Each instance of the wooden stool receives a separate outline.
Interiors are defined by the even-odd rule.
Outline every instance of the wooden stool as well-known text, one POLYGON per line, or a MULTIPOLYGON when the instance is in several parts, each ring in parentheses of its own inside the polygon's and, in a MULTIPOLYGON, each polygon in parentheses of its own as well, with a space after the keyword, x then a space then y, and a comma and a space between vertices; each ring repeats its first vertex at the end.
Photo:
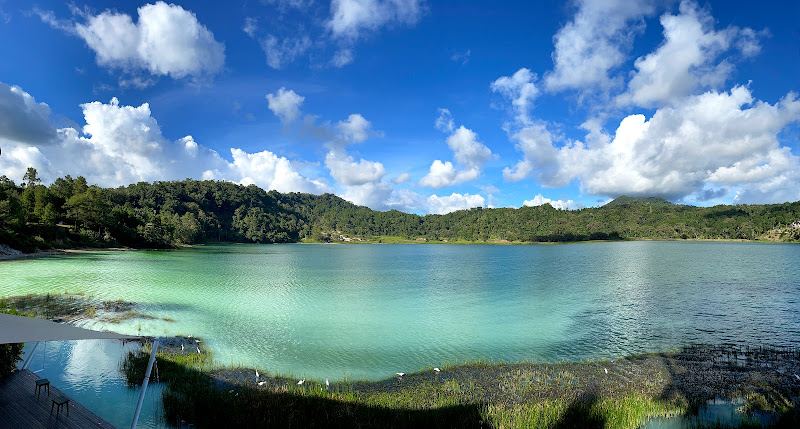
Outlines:
POLYGON ((56 412, 57 419, 60 411, 65 404, 66 406, 66 415, 69 416, 69 401, 71 400, 63 396, 58 396, 60 397, 53 398, 52 401, 50 415, 52 415, 53 407, 57 405, 56 412))
POLYGON ((48 398, 50 395, 50 383, 48 379, 44 378, 36 380, 35 381, 35 390, 37 395, 37 399, 39 398, 41 389, 44 387, 46 387, 48 398))

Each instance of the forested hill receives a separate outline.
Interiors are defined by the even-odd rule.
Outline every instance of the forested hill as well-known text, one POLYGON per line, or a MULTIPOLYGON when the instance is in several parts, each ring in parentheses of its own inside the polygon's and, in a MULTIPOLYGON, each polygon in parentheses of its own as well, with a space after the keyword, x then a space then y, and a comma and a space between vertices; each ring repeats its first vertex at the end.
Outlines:
POLYGON ((718 206, 706 208, 671 204, 665 200, 622 197, 602 207, 570 211, 557 210, 550 206, 464 210, 442 215, 422 216, 395 211, 381 212, 352 204, 334 195, 267 192, 253 185, 243 186, 227 182, 186 180, 178 182, 141 183, 114 189, 89 186, 84 178, 59 177, 51 186, 41 185, 32 168, 19 186, 4 176, 0 177, 0 243, 25 251, 55 247, 95 246, 100 247, 122 246, 154 248, 205 242, 276 242, 361 240, 374 241, 400 238, 419 241, 458 242, 555 242, 618 239, 774 239, 790 241, 800 239, 800 227, 790 228, 791 224, 800 220, 800 202, 770 205, 718 206))

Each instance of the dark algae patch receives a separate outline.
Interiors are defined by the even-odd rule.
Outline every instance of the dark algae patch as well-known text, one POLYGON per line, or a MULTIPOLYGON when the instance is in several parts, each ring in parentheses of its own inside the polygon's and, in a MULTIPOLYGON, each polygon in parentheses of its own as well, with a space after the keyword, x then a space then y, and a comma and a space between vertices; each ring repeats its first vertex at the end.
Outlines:
MULTIPOLYGON (((649 354, 602 362, 534 363, 473 363, 426 370, 376 381, 354 381, 300 380, 294 377, 277 375, 249 368, 223 368, 213 364, 210 354, 197 339, 178 338, 159 352, 157 362, 159 381, 166 384, 163 394, 165 420, 176 426, 182 421, 201 427, 444 427, 555 428, 578 427, 639 428, 653 418, 698 415, 710 401, 726 400, 738 403, 737 411, 744 417, 733 427, 748 427, 755 422, 777 427, 798 427, 800 420, 797 405, 800 389, 799 351, 795 349, 751 348, 736 346, 690 346, 675 352, 649 354)), ((129 353, 124 362, 123 369, 132 386, 141 383, 150 348, 145 347, 140 353, 129 353)), ((690 427, 728 427, 718 422, 696 422, 690 427)))
MULTIPOLYGON (((67 322, 72 323, 87 319, 93 319, 109 323, 118 323, 130 319, 159 319, 159 318, 136 311, 136 303, 119 300, 99 300, 81 293, 65 293, 32 294, 8 297, 0 299, 0 312, 26 316, 51 319, 60 322, 67 322)), ((175 320, 166 318, 162 320, 170 322, 175 320)))

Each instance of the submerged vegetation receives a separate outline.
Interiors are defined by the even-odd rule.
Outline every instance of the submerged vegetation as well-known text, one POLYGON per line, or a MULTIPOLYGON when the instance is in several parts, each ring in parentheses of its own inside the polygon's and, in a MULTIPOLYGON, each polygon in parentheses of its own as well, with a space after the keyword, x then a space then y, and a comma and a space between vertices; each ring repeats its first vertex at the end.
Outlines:
MULTIPOLYGON (((506 428, 523 427, 550 428, 575 427, 639 428, 652 417, 695 415, 711 400, 722 398, 729 400, 741 398, 744 404, 740 409, 743 418, 736 426, 760 426, 765 420, 779 427, 795 427, 800 421, 797 399, 800 392, 800 381, 793 376, 800 371, 798 350, 728 346, 718 347, 706 346, 688 347, 676 352, 644 355, 604 362, 542 363, 473 363, 426 370, 373 382, 304 380, 271 374, 247 368, 215 367, 208 351, 194 347, 196 339, 182 338, 159 350, 156 362, 159 380, 166 384, 162 397, 166 421, 175 426, 182 421, 201 427, 491 427, 506 428), (188 344, 182 351, 177 344, 188 344)), ((139 384, 144 376, 150 347, 146 345, 141 352, 131 352, 122 363, 122 370, 131 386, 139 384)))
POLYGON ((95 319, 102 322, 111 323, 120 323, 125 320, 134 319, 152 320, 158 319, 170 322, 175 320, 168 318, 159 318, 136 311, 136 304, 126 301, 118 300, 112 301, 100 300, 82 293, 68 293, 29 294, 18 296, 13 296, 0 299, 0 313, 51 319, 66 322, 75 322, 87 319, 95 319))
POLYGON ((635 239, 699 239, 800 241, 800 202, 779 204, 697 207, 673 204, 663 199, 621 197, 602 207, 573 210, 558 210, 550 206, 461 210, 444 215, 419 216, 394 210, 383 212, 355 205, 331 194, 318 195, 265 191, 253 185, 243 186, 228 182, 187 180, 170 182, 140 183, 114 189, 89 186, 84 178, 61 177, 49 186, 41 185, 35 170, 30 168, 21 185, 4 176, 0 176, 0 244, 27 252, 50 248, 130 246, 137 248, 162 248, 206 242, 242 242, 275 243, 306 241, 317 242, 351 242, 516 243, 635 239))

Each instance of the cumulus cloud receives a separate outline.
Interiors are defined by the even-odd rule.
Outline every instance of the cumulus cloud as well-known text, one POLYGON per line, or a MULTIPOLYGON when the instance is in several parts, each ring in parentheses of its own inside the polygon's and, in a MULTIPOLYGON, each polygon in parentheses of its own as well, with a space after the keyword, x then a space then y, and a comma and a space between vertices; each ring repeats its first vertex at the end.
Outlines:
POLYGON ((392 187, 388 183, 378 181, 368 182, 353 186, 347 186, 341 197, 355 204, 369 207, 375 210, 385 210, 387 207, 386 203, 393 191, 392 187))
POLYGON ((167 76, 177 79, 189 76, 199 79, 217 74, 223 69, 225 59, 224 45, 216 40, 212 32, 199 22, 195 14, 177 5, 160 2, 148 4, 138 8, 138 22, 134 23, 130 15, 117 13, 108 10, 97 15, 82 14, 86 20, 82 23, 73 23, 56 20, 52 13, 38 12, 43 21, 57 28, 68 31, 82 38, 95 54, 98 65, 105 67, 116 68, 129 72, 146 71, 154 75, 167 76))
POLYGON ((300 114, 300 105, 304 102, 305 97, 299 95, 292 90, 288 90, 284 87, 280 87, 276 93, 271 93, 266 95, 266 99, 268 100, 268 108, 280 119, 282 123, 287 124, 293 122, 300 114))
POLYGON ((700 194, 709 188, 736 187, 739 202, 797 200, 800 196, 799 174, 800 160, 789 148, 780 145, 778 134, 789 124, 800 120, 800 103, 796 94, 790 93, 774 105, 755 100, 747 87, 738 86, 727 92, 710 91, 696 96, 688 96, 669 106, 658 109, 649 120, 643 115, 631 115, 623 119, 610 142, 589 146, 579 141, 571 141, 557 148, 544 126, 537 129, 524 128, 515 135, 524 159, 513 169, 503 171, 507 179, 517 180, 526 177, 534 177, 545 186, 563 186, 577 178, 585 192, 596 195, 660 196, 673 200, 700 194))
POLYGON ((217 152, 199 144, 190 135, 171 142, 165 138, 147 103, 137 107, 121 105, 115 97, 109 103, 93 102, 81 105, 86 123, 81 131, 71 128, 58 129, 54 145, 29 146, 10 141, 4 144, 0 165, 0 170, 12 178, 21 178, 26 168, 32 166, 38 169, 45 183, 67 174, 75 176, 82 175, 91 183, 112 187, 121 186, 140 181, 179 180, 189 177, 232 181, 244 184, 254 183, 265 189, 275 189, 283 192, 294 191, 319 193, 331 190, 323 180, 304 177, 288 159, 267 151, 250 154, 235 148, 231 149, 233 163, 223 159, 217 152))
POLYGON ((385 167, 379 162, 368 161, 362 158, 357 163, 354 158, 340 149, 333 149, 326 154, 325 165, 330 171, 331 176, 339 183, 346 186, 363 185, 369 182, 379 181, 385 174, 385 167))
POLYGON ((553 70, 544 76, 545 87, 550 91, 577 89, 581 90, 598 88, 607 89, 615 85, 611 73, 626 60, 627 52, 631 49, 632 37, 644 30, 643 18, 654 12, 653 2, 646 0, 579 0, 577 12, 573 19, 561 28, 553 38, 555 49, 552 55, 554 66, 553 70))
POLYGON ((56 135, 56 129, 50 124, 50 110, 48 105, 44 103, 37 103, 32 96, 17 86, 10 86, 0 82, 0 138, 22 143, 37 145, 48 144, 52 142, 56 135))
POLYGON ((421 0, 332 0, 330 8, 331 16, 326 23, 327 27, 335 37, 340 38, 357 39, 364 31, 374 31, 385 25, 397 23, 406 24, 415 24, 422 13, 421 0))
POLYGON ((365 119, 361 114, 350 114, 346 121, 339 121, 336 126, 346 141, 354 143, 360 143, 366 140, 370 135, 379 134, 373 131, 370 122, 365 119))
POLYGON ((539 95, 539 90, 534 83, 537 78, 536 74, 532 73, 528 68, 522 68, 510 76, 504 76, 497 79, 491 83, 490 87, 494 92, 498 92, 507 98, 511 100, 513 106, 517 112, 517 120, 523 122, 529 122, 529 118, 528 113, 531 108, 531 104, 535 98, 539 95))
POLYGON ((580 209, 585 207, 581 204, 577 203, 572 200, 552 200, 548 198, 544 197, 540 194, 538 194, 531 200, 525 200, 522 205, 531 207, 536 206, 540 206, 546 204, 548 204, 557 209, 562 210, 575 210, 580 209))
POLYGON ((460 167, 459 169, 450 161, 433 160, 428 173, 420 180, 419 185, 439 188, 477 179, 483 167, 492 156, 491 150, 480 142, 476 133, 462 125, 456 128, 452 117, 448 109, 440 109, 440 115, 434 126, 441 131, 451 133, 446 140, 448 146, 453 153, 454 159, 460 167))
POLYGON ((469 209, 476 207, 485 207, 485 199, 479 195, 475 195, 454 193, 449 196, 443 196, 439 197, 435 193, 427 198, 428 209, 429 213, 438 214, 444 214, 459 210, 469 209))
POLYGON ((290 161, 284 157, 280 157, 269 151, 264 151, 256 153, 246 153, 240 149, 232 148, 231 152, 234 162, 229 167, 230 173, 240 176, 239 183, 246 185, 255 184, 264 189, 272 189, 282 192, 301 192, 320 193, 329 189, 322 180, 311 180, 303 176, 295 170, 290 161))
POLYGON ((740 30, 733 26, 720 31, 714 31, 714 18, 706 11, 701 9, 692 1, 683 1, 680 6, 678 15, 664 14, 660 20, 663 27, 664 41, 658 49, 648 55, 638 58, 635 62, 636 71, 628 84, 628 91, 617 98, 617 103, 622 105, 629 104, 645 107, 655 106, 684 97, 699 87, 715 88, 723 84, 733 70, 733 65, 729 61, 716 62, 717 58, 731 47, 732 43, 739 37, 742 42, 742 51, 753 56, 758 50, 758 37, 752 29, 740 30))

